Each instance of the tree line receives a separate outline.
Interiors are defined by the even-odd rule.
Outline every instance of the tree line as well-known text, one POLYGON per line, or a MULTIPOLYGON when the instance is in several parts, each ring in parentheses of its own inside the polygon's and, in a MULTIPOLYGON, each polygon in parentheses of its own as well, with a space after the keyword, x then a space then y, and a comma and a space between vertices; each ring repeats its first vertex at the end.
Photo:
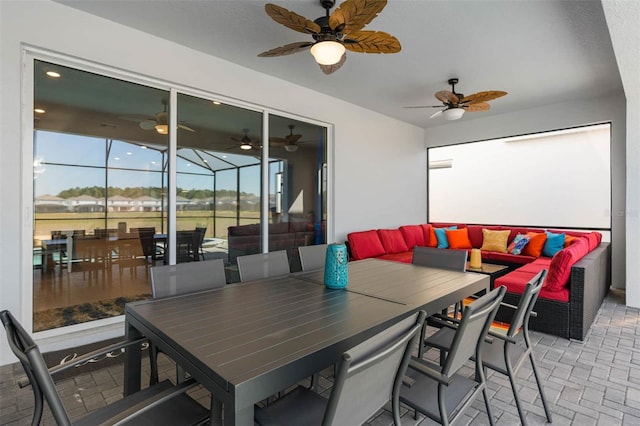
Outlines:
MULTIPOLYGON (((128 198, 136 198, 146 196, 160 199, 164 190, 166 195, 166 188, 156 187, 128 187, 124 188, 116 187, 107 187, 93 186, 91 187, 82 187, 69 188, 61 191, 56 195, 61 198, 71 198, 85 195, 97 198, 120 196, 128 198)), ((186 190, 181 188, 177 188, 177 194, 182 197, 189 199, 204 199, 216 197, 236 197, 238 191, 222 189, 215 191, 204 189, 194 189, 186 190)), ((241 191, 240 196, 249 195, 253 195, 241 191)))

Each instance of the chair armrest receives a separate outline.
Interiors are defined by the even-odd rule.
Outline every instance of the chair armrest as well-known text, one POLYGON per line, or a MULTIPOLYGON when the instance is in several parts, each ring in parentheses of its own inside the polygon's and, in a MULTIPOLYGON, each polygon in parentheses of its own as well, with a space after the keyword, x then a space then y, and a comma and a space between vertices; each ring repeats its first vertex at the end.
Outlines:
MULTIPOLYGON (((52 377, 56 374, 71 368, 81 366, 95 359, 100 356, 127 348, 131 346, 138 345, 147 342, 146 337, 131 341, 121 341, 77 357, 58 365, 56 365, 48 369, 49 373, 52 377)), ((28 378, 24 377, 17 382, 21 389, 30 385, 28 378)))
POLYGON ((412 358, 409 363, 408 367, 413 369, 423 374, 431 379, 438 381, 438 382, 448 386, 452 380, 440 372, 423 364, 417 358, 413 357, 412 358))
POLYGON ((446 316, 439 314, 434 314, 428 319, 429 323, 439 325, 453 329, 456 329, 460 321, 454 318, 446 316))
POLYGON ((151 409, 165 402, 186 392, 199 384, 195 379, 190 378, 180 384, 142 401, 102 423, 103 426, 110 425, 117 426, 128 422, 151 409))
POLYGON ((491 338, 497 338, 504 341, 511 343, 516 343, 518 342, 514 339, 504 334, 493 332, 492 330, 488 330, 486 339, 484 340, 488 343, 492 343, 493 339, 491 338))

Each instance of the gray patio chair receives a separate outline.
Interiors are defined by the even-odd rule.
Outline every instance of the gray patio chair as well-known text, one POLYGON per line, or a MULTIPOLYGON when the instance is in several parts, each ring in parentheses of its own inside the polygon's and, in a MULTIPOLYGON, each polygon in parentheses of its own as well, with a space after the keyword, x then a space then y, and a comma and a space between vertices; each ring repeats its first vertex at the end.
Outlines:
POLYGON ((480 392, 482 392, 490 424, 494 425, 494 421, 486 388, 486 379, 482 364, 481 347, 505 292, 505 287, 501 286, 476 300, 464 308, 461 319, 453 337, 450 349, 442 366, 420 358, 412 358, 406 373, 407 378, 401 389, 400 401, 438 423, 446 425, 456 420, 473 403, 480 392), (465 363, 474 353, 476 357, 475 374, 471 379, 458 373, 465 363))
MULTIPOLYGON (((153 299, 157 299, 205 290, 220 289, 226 285, 224 263, 221 258, 207 261, 184 263, 173 265, 167 265, 151 267, 151 282, 153 299)), ((158 383, 158 368, 157 361, 159 350, 156 345, 149 343, 149 351, 151 374, 150 384, 158 383)), ((185 379, 185 371, 176 363, 176 382, 181 384, 185 379)))
MULTIPOLYGON (((467 250, 457 250, 441 249, 430 247, 415 246, 413 251, 412 264, 422 266, 464 272, 466 271, 467 254, 467 250)), ((427 325, 434 325, 432 321, 428 319, 421 333, 421 337, 420 342, 424 341, 427 325)), ((458 301, 453 307, 454 314, 462 311, 462 301, 458 301)), ((422 358, 424 348, 422 344, 419 347, 419 357, 422 358)))
POLYGON ((261 426, 276 425, 358 425, 363 423, 391 399, 394 424, 400 425, 400 407, 398 395, 411 353, 426 315, 424 311, 420 311, 345 352, 342 356, 335 381, 328 399, 302 386, 298 387, 272 404, 263 408, 255 408, 255 422, 261 426))
POLYGON ((324 268, 325 264, 326 254, 327 248, 327 244, 320 244, 322 245, 300 246, 298 248, 300 258, 302 270, 305 271, 324 268))
MULTIPOLYGON (((533 354, 533 346, 530 338, 528 325, 530 317, 534 314, 532 311, 547 273, 546 269, 542 270, 528 282, 517 307, 503 303, 501 305, 515 310, 505 334, 503 324, 493 324, 488 333, 491 337, 491 341, 485 341, 482 346, 482 359, 483 365, 508 377, 511 385, 518 411, 522 424, 526 426, 526 419, 518 393, 515 381, 515 376, 528 357, 531 363, 548 423, 552 422, 551 412, 548 406, 533 354)), ((442 352, 447 352, 451 346, 455 332, 451 327, 444 327, 424 341, 426 346, 438 349, 442 352)))
POLYGON ((251 281, 266 278, 290 274, 290 268, 286 251, 282 250, 272 252, 241 256, 236 257, 240 279, 241 282, 251 281))
MULTIPOLYGON (((207 424, 210 411, 187 395, 187 391, 198 384, 192 379, 175 387, 167 380, 91 412, 74 423, 81 425, 116 424, 131 425, 156 425, 160 424, 185 425, 207 424)), ((115 344, 74 359, 70 362, 48 369, 38 347, 21 325, 8 310, 0 311, 0 318, 5 328, 10 348, 22 365, 34 396, 34 411, 31 424, 37 425, 41 423, 45 401, 49 407, 56 424, 64 426, 72 424, 55 385, 52 375, 81 365, 99 356, 126 348, 126 350, 139 350, 140 340, 115 344)))
POLYGON ((416 246, 413 251, 412 263, 416 265, 465 272, 466 268, 467 256, 468 254, 466 250, 441 249, 429 247, 416 246))

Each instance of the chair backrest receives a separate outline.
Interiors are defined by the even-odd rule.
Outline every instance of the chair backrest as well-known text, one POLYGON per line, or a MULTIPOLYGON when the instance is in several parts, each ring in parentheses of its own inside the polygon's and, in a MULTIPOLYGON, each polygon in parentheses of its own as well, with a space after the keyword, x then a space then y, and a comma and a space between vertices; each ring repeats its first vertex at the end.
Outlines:
POLYGON ((57 425, 71 425, 70 420, 46 365, 37 345, 21 325, 9 311, 3 309, 0 313, 0 319, 6 331, 9 346, 14 354, 19 360, 29 380, 34 396, 34 413, 32 421, 33 425, 40 424, 45 399, 50 408, 57 425))
POLYGON ((512 337, 524 326, 528 326, 529 318, 536 302, 545 279, 547 273, 547 269, 543 269, 527 283, 525 289, 520 298, 520 301, 511 321, 507 332, 507 336, 512 337))
POLYGON ((237 264, 241 283, 242 282, 290 274, 290 268, 287 255, 285 250, 281 250, 272 252, 241 256, 237 256, 237 264))
POLYGON ((466 306, 463 311, 459 326, 458 326, 442 370, 442 374, 446 376, 450 376, 462 367, 473 355, 481 362, 480 353, 480 349, 504 295, 506 291, 505 286, 500 286, 466 306))
POLYGON ((415 246, 413 252, 412 263, 415 265, 431 267, 464 272, 466 271, 467 254, 468 256, 467 250, 442 249, 427 247, 415 246))
POLYGON ((410 359, 412 350, 417 341, 426 316, 423 310, 401 321, 369 339, 345 352, 342 357, 327 406, 322 425, 349 425, 362 424, 391 399, 393 395, 397 396, 410 359))
POLYGON ((327 244, 319 244, 321 245, 301 246, 298 247, 300 258, 302 270, 305 271, 324 268, 325 264, 326 254, 327 248, 327 244))
POLYGON ((207 260, 209 261, 184 263, 173 265, 154 266, 150 268, 151 274, 151 281, 153 298, 156 299, 198 291, 225 287, 226 283, 224 264, 222 259, 207 260))

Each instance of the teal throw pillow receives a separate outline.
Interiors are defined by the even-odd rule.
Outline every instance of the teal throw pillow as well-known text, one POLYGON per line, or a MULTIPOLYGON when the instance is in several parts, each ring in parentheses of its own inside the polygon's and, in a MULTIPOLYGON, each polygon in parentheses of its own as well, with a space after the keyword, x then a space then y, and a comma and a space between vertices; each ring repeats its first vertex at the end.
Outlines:
POLYGON ((548 257, 552 257, 558 252, 564 248, 565 238, 565 233, 557 234, 546 231, 547 237, 542 251, 542 255, 548 257))
POLYGON ((445 249, 449 247, 448 240, 446 234, 445 229, 452 230, 456 230, 458 226, 449 226, 451 227, 443 228, 434 228, 434 230, 438 244, 437 242, 437 248, 445 248, 445 249))

